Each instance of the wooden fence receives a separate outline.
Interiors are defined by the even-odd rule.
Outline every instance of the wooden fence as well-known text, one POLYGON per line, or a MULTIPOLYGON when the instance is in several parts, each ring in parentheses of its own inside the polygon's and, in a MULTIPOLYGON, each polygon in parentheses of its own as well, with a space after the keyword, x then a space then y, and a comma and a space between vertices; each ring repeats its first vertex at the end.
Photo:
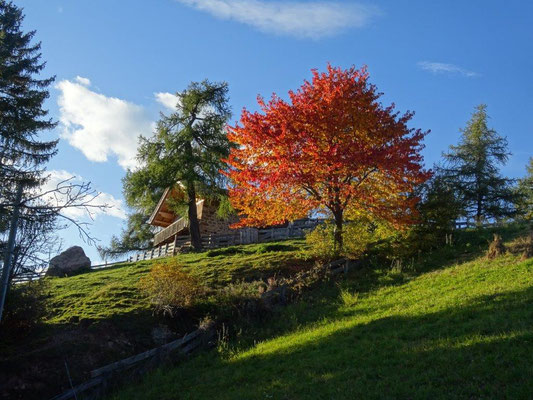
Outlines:
POLYGON ((129 376, 133 376, 143 374, 152 369, 166 362, 171 362, 177 357, 173 357, 174 353, 185 355, 191 354, 194 350, 212 345, 215 334, 214 323, 205 327, 200 328, 186 335, 181 338, 158 347, 93 370, 90 375, 91 379, 52 398, 51 400, 61 400, 78 399, 80 395, 85 399, 97 399, 102 397, 110 386, 114 386, 129 376))
MULTIPOLYGON (((29 271, 19 274, 15 275, 12 279, 12 284, 17 284, 34 281, 38 280, 42 278, 46 275, 46 271, 35 272, 29 271)), ((132 261, 132 258, 130 258, 125 260, 108 263, 104 263, 95 265, 91 265, 90 270, 96 270, 110 267, 119 264, 121 264, 132 261)))
POLYGON ((502 226, 506 225, 506 222, 502 221, 487 222, 479 223, 475 223, 477 222, 466 220, 468 221, 456 221, 455 224, 455 229, 479 228, 485 228, 502 226))
MULTIPOLYGON (((320 219, 306 219, 304 220, 296 221, 286 227, 270 228, 261 229, 253 228, 244 228, 228 234, 206 235, 202 235, 202 246, 205 250, 244 244, 258 243, 304 237, 306 232, 324 221, 320 219)), ((130 259, 132 261, 147 260, 175 255, 191 245, 189 236, 177 236, 172 243, 165 244, 144 252, 138 253, 130 259)))

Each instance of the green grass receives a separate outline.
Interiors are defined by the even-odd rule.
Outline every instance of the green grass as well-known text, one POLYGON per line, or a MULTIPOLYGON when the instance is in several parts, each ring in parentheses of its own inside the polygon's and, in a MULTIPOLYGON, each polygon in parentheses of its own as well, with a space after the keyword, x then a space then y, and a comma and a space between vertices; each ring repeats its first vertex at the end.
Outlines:
MULTIPOLYGON (((8 397, 30 399, 48 398, 69 388, 65 373, 65 359, 71 367, 70 373, 75 384, 88 380, 88 373, 93 369, 157 346, 152 337, 152 329, 164 324, 172 330, 174 339, 197 328, 198 322, 209 312, 213 315, 219 310, 218 305, 205 299, 205 304, 194 310, 186 311, 176 319, 154 314, 154 308, 139 289, 139 281, 157 262, 180 264, 202 284, 215 289, 227 286, 229 282, 249 281, 269 277, 276 274, 290 274, 313 263, 308 257, 305 243, 302 239, 278 243, 238 246, 199 253, 182 254, 175 257, 120 265, 64 278, 46 278, 41 283, 44 290, 44 319, 30 331, 26 328, 6 331, 0 329, 0 370, 10 371, 9 377, 15 377, 19 385, 10 385, 8 397)), ((31 313, 26 316, 30 324, 34 317, 31 313)), ((36 301, 40 308, 43 303, 36 301)))
POLYGON ((219 287, 233 281, 264 279, 275 274, 288 273, 309 263, 305 242, 301 240, 292 240, 281 243, 276 243, 236 246, 199 253, 182 254, 171 258, 131 263, 85 273, 70 277, 48 279, 48 289, 49 295, 47 303, 48 314, 45 323, 49 325, 58 325, 88 321, 122 319, 126 316, 140 316, 151 312, 151 306, 138 290, 139 279, 148 272, 155 263, 160 262, 182 264, 187 272, 196 277, 202 283, 212 287, 219 287))
MULTIPOLYGON (((516 256, 508 255, 490 262, 478 256, 491 232, 465 233, 454 248, 442 250, 429 255, 414 267, 414 271, 366 270, 355 271, 341 282, 329 282, 306 294, 302 300, 285 308, 264 324, 259 324, 242 337, 222 347, 219 352, 207 352, 176 367, 157 371, 142 382, 114 395, 113 399, 270 399, 445 398, 495 398, 530 399, 533 370, 533 260, 520 262, 516 256), (450 262, 454 257, 462 260, 457 263, 450 262)), ((512 230, 503 233, 510 238, 518 232, 512 230)))

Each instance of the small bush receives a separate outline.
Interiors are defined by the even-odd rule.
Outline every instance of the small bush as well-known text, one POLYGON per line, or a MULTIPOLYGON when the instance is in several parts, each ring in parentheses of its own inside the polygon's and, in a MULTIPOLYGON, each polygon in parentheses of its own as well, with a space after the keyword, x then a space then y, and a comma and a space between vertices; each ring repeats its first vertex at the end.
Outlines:
POLYGON ((334 248, 334 232, 333 225, 329 223, 325 223, 318 226, 306 235, 306 242, 310 248, 309 252, 313 256, 319 259, 326 260, 332 260, 337 254, 334 248))
POLYGON ((249 282, 241 281, 239 282, 230 283, 224 287, 216 291, 215 297, 217 304, 223 308, 231 308, 237 310, 243 310, 248 306, 250 302, 258 299, 261 297, 261 293, 265 290, 263 281, 257 281, 249 282))
POLYGON ((489 248, 487 252, 487 258, 489 259, 493 259, 498 257, 504 254, 506 250, 501 237, 499 234, 494 234, 494 237, 492 242, 490 243, 489 248))
POLYGON ((342 288, 340 291, 340 298, 343 304, 344 305, 348 307, 352 307, 356 305, 359 299, 359 295, 357 292, 353 292, 349 291, 346 289, 342 288))
POLYGON ((373 221, 368 218, 361 218, 356 221, 350 221, 344 224, 343 231, 343 248, 340 252, 335 250, 334 245, 334 226, 330 223, 326 223, 318 226, 306 236, 306 241, 310 248, 310 252, 314 257, 324 260, 330 260, 341 255, 353 259, 359 259, 368 249, 371 245, 390 237, 397 233, 385 223, 373 221))
POLYGON ((189 307, 195 304, 206 291, 205 287, 199 284, 197 280, 183 271, 182 266, 163 263, 155 265, 148 274, 139 280, 139 286, 141 290, 150 300, 155 307, 156 312, 160 312, 174 317, 176 311, 189 307))
POLYGON ((520 254, 523 261, 529 258, 533 257, 533 231, 531 231, 527 236, 523 236, 516 239, 510 243, 508 247, 509 251, 513 254, 520 254))

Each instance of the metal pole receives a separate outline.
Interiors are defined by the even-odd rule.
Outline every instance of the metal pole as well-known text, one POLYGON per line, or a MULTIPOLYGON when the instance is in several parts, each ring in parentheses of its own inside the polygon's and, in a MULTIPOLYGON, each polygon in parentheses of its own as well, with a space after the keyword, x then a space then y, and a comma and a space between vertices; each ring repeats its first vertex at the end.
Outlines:
POLYGON ((10 229, 7 247, 5 250, 4 263, 0 286, 0 322, 2 317, 6 297, 8 289, 11 270, 11 266, 15 244, 20 209, 21 197, 22 199, 23 186, 19 183, 17 190, 15 204, 10 225, 10 229))

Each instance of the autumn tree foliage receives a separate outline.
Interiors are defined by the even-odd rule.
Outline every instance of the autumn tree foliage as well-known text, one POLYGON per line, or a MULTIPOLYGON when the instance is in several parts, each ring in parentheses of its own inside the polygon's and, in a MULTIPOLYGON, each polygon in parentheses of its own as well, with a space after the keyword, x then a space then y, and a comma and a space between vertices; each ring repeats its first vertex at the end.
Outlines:
POLYGON ((258 96, 260 111, 252 113, 244 108, 239 123, 229 128, 228 138, 237 145, 226 160, 230 167, 227 174, 231 182, 230 197, 233 207, 241 213, 240 226, 265 226, 305 217, 312 211, 328 213, 335 220, 335 242, 338 249, 342 249, 342 232, 344 222, 363 214, 391 222, 397 227, 413 221, 416 198, 410 195, 414 187, 428 179, 431 174, 422 167, 422 140, 427 133, 406 126, 413 116, 412 111, 400 115, 393 104, 385 108, 379 100, 382 95, 370 81, 366 67, 359 69, 353 67, 346 70, 328 65, 327 72, 312 71, 312 80, 304 82, 298 90, 289 92, 289 102, 274 94, 269 102, 258 96))

